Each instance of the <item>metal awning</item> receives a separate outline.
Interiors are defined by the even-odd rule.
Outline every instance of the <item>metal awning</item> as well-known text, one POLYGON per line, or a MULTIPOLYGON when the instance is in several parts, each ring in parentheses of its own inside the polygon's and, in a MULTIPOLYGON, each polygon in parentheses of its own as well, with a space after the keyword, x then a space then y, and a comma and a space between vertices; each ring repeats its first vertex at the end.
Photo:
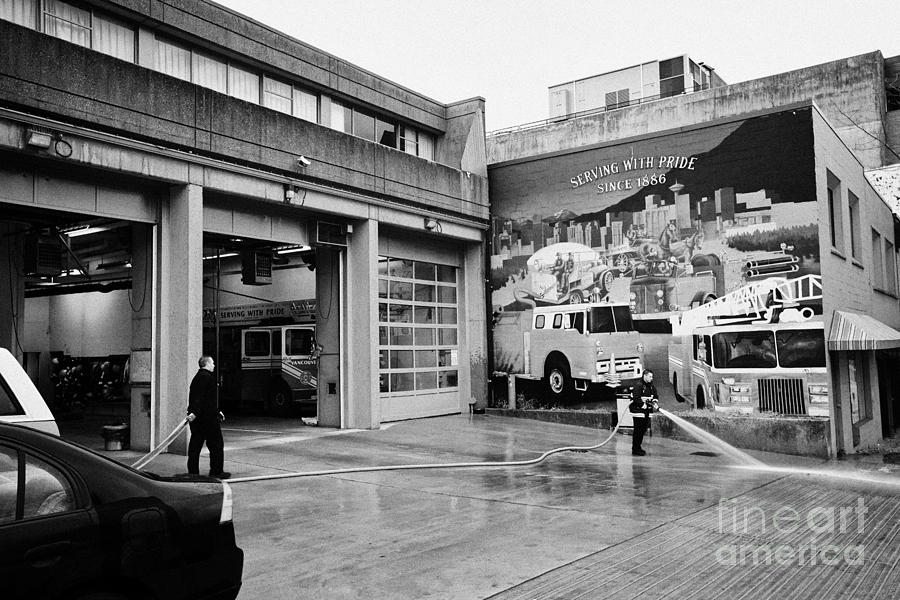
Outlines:
POLYGON ((900 348, 900 332, 870 316, 858 313, 842 311, 835 311, 831 326, 828 342, 828 350, 843 351, 869 351, 896 348, 900 348))

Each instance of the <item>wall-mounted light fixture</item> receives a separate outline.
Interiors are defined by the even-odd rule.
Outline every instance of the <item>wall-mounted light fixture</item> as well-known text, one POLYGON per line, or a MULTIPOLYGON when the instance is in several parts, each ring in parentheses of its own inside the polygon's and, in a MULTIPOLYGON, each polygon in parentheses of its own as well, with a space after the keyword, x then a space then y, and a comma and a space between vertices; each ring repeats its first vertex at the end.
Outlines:
POLYGON ((27 129, 25 136, 26 145, 34 148, 45 149, 49 148, 53 140, 53 135, 49 132, 42 131, 35 129, 27 129))
POLYGON ((295 187, 291 184, 285 184, 284 189, 284 202, 288 204, 294 204, 302 206, 304 202, 307 190, 303 188, 299 188, 295 187))
POLYGON ((426 230, 431 231, 436 231, 434 230, 440 231, 441 227, 440 223, 436 219, 430 218, 426 218, 424 222, 424 226, 426 230))

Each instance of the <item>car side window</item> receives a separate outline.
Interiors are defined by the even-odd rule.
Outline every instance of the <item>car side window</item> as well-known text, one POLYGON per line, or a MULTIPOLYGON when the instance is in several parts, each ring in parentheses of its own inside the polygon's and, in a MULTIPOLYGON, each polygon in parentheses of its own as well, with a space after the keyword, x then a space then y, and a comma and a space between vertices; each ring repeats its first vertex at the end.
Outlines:
POLYGON ((0 376, 0 416, 20 415, 24 414, 24 411, 18 402, 13 396, 4 380, 0 376))
POLYGON ((23 517, 27 518, 52 514, 74 510, 76 506, 74 493, 70 484, 61 471, 49 464, 33 456, 26 454, 25 469, 25 488, 23 510, 23 517))
POLYGON ((0 525, 10 522, 15 520, 18 494, 18 454, 16 450, 4 446, 0 446, 0 525))
POLYGON ((544 328, 545 322, 545 316, 543 315, 537 315, 535 318, 535 323, 534 328, 536 329, 540 329, 544 328))

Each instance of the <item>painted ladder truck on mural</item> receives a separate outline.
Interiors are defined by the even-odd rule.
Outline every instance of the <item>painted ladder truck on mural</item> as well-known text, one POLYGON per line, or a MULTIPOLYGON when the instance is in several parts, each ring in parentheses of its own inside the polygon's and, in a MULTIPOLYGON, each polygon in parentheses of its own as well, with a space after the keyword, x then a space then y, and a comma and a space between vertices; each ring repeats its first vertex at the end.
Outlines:
POLYGON ((242 331, 241 348, 241 401, 248 403, 263 402, 267 413, 279 416, 287 416, 298 410, 310 409, 315 411, 317 399, 319 349, 315 338, 315 324, 297 325, 252 327, 242 331))
POLYGON ((824 325, 821 313, 822 283, 820 275, 808 275, 793 279, 773 277, 747 285, 708 303, 671 317, 673 340, 669 347, 669 363, 672 385, 678 398, 689 401, 694 407, 747 413, 770 412, 787 415, 830 416, 824 325))
POLYGON ((534 308, 530 330, 523 333, 525 365, 524 372, 532 378, 544 378, 550 398, 560 401, 567 399, 576 391, 585 392, 590 383, 603 384, 612 388, 622 388, 627 381, 636 380, 643 375, 643 345, 639 334, 634 328, 629 305, 624 303, 583 303, 534 308))

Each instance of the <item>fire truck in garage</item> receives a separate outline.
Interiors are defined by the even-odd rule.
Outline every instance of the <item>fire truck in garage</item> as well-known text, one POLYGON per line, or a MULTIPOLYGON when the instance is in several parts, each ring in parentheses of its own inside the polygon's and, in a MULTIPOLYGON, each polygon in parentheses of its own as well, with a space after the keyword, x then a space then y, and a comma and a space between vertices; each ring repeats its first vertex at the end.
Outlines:
POLYGON ((302 325, 266 326, 248 328, 242 331, 241 350, 241 401, 245 403, 263 402, 267 413, 285 417, 298 409, 306 408, 315 411, 317 399, 319 349, 315 336, 315 324, 302 325))

